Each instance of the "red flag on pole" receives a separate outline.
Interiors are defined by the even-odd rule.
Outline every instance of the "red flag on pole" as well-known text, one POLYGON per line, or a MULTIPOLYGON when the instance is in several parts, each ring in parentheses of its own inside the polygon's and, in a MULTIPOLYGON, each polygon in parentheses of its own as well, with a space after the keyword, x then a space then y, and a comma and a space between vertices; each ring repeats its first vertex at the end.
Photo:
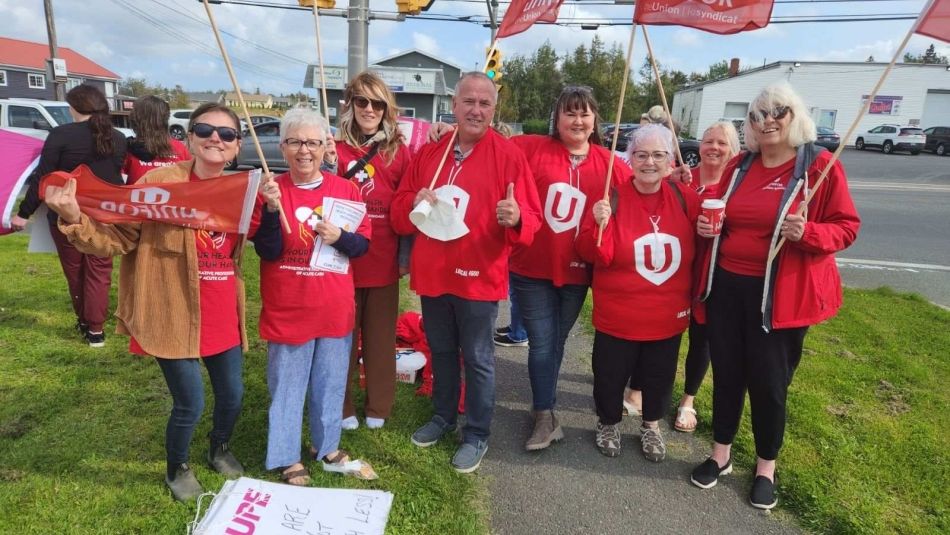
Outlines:
POLYGON ((104 223, 126 223, 152 220, 179 226, 218 232, 247 233, 255 203, 261 175, 259 170, 247 171, 199 181, 189 182, 152 184, 139 182, 133 185, 121 186, 109 183, 99 178, 85 165, 81 165, 71 172, 58 171, 42 177, 39 190, 42 197, 48 185, 63 186, 70 177, 76 179, 76 199, 82 211, 94 220, 104 223))
POLYGON ((680 25, 718 34, 730 34, 763 28, 768 24, 772 11, 774 0, 644 0, 636 2, 634 20, 638 24, 657 25, 680 25))
POLYGON ((931 0, 927 7, 922 11, 915 29, 915 33, 929 36, 946 42, 950 42, 950 0, 931 0))
POLYGON ((497 33, 496 38, 502 38, 517 34, 526 30, 537 21, 553 22, 557 20, 559 8, 564 0, 512 0, 497 33))

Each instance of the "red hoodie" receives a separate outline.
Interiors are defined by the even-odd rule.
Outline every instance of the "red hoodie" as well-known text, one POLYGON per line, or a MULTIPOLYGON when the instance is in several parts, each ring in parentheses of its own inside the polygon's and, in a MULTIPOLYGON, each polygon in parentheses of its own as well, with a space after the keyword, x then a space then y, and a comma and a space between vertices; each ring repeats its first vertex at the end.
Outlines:
MULTIPOLYGON (((582 216, 594 202, 602 198, 611 152, 602 146, 591 144, 587 158, 575 169, 571 164, 569 152, 561 142, 549 136, 535 135, 522 135, 511 139, 523 151, 533 172, 542 206, 542 223, 530 247, 516 246, 511 258, 510 271, 527 277, 548 280, 558 287, 568 284, 590 285, 592 267, 575 252, 574 241, 580 226, 582 216)), ((630 178, 632 172, 629 166, 614 155, 614 166, 612 170, 612 183, 616 184, 630 178)))
POLYGON ((538 196, 531 172, 522 152, 510 141, 489 129, 460 164, 456 163, 450 151, 434 189, 446 187, 452 175, 457 202, 469 231, 465 236, 444 243, 419 233, 408 217, 418 191, 429 186, 448 143, 454 141, 454 136, 444 136, 439 142, 426 144, 413 159, 394 199, 391 214, 395 231, 403 235, 416 234, 411 258, 410 275, 411 287, 418 295, 432 297, 448 294, 472 300, 494 301, 505 299, 508 293, 508 258, 513 244, 529 245, 540 225, 538 196), (513 183, 515 198, 520 210, 520 224, 514 228, 501 227, 497 221, 495 205, 507 195, 508 185, 513 183))

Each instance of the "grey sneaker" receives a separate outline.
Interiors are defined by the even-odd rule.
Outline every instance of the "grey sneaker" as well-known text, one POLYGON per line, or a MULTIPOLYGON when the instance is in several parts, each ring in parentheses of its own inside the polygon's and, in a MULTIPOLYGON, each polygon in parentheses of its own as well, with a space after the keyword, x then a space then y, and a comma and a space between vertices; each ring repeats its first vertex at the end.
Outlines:
POLYGON ((654 462, 660 462, 664 460, 666 452, 665 443, 658 427, 656 428, 641 426, 640 430, 641 434, 641 440, 642 452, 647 459, 654 462))
POLYGON ((436 416, 428 422, 416 430, 411 437, 411 442, 418 447, 426 447, 436 444, 445 433, 454 431, 456 428, 455 424, 450 425, 446 424, 440 417, 436 416))
POLYGON ((562 440, 564 436, 563 432, 555 415, 551 409, 544 411, 536 411, 533 413, 534 419, 534 424, 532 433, 525 445, 526 451, 534 451, 546 448, 553 442, 562 440))
POLYGON ((620 455, 621 451, 621 436, 617 425, 605 425, 598 422, 595 440, 597 447, 602 454, 609 457, 616 457, 620 455))
POLYGON ((183 462, 176 470, 174 479, 169 479, 166 474, 165 482, 176 500, 184 502, 193 500, 203 493, 203 489, 188 465, 183 462))
POLYGON ((471 473, 478 469, 481 461, 488 449, 487 441, 478 441, 475 443, 464 443, 457 449, 455 454, 452 459, 451 463, 456 471, 460 473, 471 473))
POLYGON ((230 451, 228 443, 226 442, 212 447, 208 456, 208 463, 213 469, 229 478, 238 478, 243 475, 244 469, 242 465, 230 451))

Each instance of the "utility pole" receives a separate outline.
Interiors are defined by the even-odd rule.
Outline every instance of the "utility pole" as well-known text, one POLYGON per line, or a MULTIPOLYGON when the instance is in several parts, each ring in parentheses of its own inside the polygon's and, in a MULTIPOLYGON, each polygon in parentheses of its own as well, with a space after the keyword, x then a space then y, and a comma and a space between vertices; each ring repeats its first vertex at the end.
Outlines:
MULTIPOLYGON (((57 59, 57 45, 55 25, 53 13, 52 0, 44 0, 44 9, 45 13, 48 37, 51 61, 57 59)), ((56 81, 54 76, 51 80, 54 86, 54 96, 57 101, 65 101, 65 91, 64 84, 56 81)))
POLYGON ((488 5, 488 13, 490 21, 491 39, 490 43, 495 41, 498 26, 497 22, 497 18, 498 0, 486 0, 486 4, 488 5))
POLYGON ((369 11, 368 0, 349 0, 349 7, 347 12, 348 28, 348 50, 347 77, 351 79, 357 74, 366 70, 367 62, 369 11))

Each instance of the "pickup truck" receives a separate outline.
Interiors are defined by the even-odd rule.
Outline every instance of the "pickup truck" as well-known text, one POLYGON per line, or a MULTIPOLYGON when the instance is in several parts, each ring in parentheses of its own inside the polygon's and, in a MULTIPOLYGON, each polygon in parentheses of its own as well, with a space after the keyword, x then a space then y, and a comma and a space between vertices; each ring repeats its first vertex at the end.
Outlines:
MULTIPOLYGON (((65 102, 15 98, 0 99, 0 127, 12 131, 45 140, 50 130, 57 126, 73 122, 72 117, 69 112, 69 105, 65 102)), ((134 136, 133 130, 124 128, 115 128, 126 137, 134 136)))

